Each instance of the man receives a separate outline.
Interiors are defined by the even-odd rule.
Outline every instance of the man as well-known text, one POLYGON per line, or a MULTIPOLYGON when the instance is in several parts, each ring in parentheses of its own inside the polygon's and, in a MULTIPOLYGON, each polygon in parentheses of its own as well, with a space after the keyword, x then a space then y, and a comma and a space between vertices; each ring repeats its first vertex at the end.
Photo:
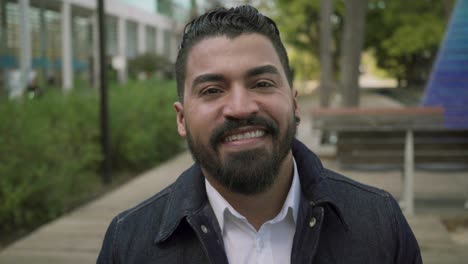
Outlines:
POLYGON ((179 102, 174 103, 179 134, 187 139, 195 164, 181 175, 172 185, 136 207, 120 214, 112 222, 108 230, 97 263, 422 263, 418 245, 396 201, 386 192, 360 184, 322 167, 318 158, 301 143, 294 138, 299 121, 296 92, 292 87, 292 78, 287 55, 274 22, 249 5, 228 9, 219 9, 203 15, 187 25, 176 63, 176 73, 179 102))

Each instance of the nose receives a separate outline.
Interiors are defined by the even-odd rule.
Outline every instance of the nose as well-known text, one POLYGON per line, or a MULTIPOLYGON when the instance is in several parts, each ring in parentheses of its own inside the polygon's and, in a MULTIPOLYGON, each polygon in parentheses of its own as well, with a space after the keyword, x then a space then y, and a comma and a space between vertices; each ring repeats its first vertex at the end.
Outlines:
POLYGON ((226 98, 226 102, 224 107, 223 112, 225 118, 239 119, 243 119, 247 118, 252 115, 258 113, 259 109, 259 106, 254 95, 248 91, 248 89, 244 87, 235 87, 230 90, 230 94, 226 98))

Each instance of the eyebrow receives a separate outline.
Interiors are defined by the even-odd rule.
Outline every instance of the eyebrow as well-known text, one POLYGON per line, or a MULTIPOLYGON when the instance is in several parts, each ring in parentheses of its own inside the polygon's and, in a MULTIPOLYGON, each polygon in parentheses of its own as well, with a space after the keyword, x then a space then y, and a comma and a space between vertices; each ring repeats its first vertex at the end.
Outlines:
POLYGON ((263 65, 265 66, 261 66, 253 68, 248 70, 246 75, 247 77, 251 77, 259 75, 268 73, 273 74, 278 74, 279 76, 279 72, 277 68, 272 65, 263 65))
POLYGON ((192 87, 194 87, 202 83, 208 82, 212 82, 221 81, 225 80, 224 76, 220 74, 202 74, 204 75, 200 75, 195 78, 192 83, 192 87))
MULTIPOLYGON (((225 77, 221 74, 204 74, 197 76, 192 82, 192 87, 194 87, 202 83, 209 82, 213 82, 224 81, 225 77)), ((263 65, 265 66, 261 66, 253 68, 248 70, 246 74, 247 77, 251 77, 259 75, 268 73, 273 74, 279 74, 279 72, 277 68, 272 65, 263 65)))

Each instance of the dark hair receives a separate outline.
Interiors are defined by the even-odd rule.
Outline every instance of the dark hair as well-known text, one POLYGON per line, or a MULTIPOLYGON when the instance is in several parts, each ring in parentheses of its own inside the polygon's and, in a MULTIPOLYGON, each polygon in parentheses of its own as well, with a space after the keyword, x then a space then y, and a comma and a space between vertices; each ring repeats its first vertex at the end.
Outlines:
POLYGON ((272 43, 279 57, 281 63, 285 71, 286 76, 291 87, 292 87, 292 76, 289 64, 287 53, 281 41, 277 27, 274 21, 268 17, 258 12, 253 6, 244 5, 228 9, 224 8, 219 8, 204 14, 188 23, 184 29, 184 33, 176 61, 175 67, 177 86, 177 90, 180 102, 183 102, 184 92, 184 85, 186 70, 187 57, 192 47, 199 42, 207 37, 220 36, 226 36, 230 38, 234 38, 242 34, 257 33, 267 37, 272 43))

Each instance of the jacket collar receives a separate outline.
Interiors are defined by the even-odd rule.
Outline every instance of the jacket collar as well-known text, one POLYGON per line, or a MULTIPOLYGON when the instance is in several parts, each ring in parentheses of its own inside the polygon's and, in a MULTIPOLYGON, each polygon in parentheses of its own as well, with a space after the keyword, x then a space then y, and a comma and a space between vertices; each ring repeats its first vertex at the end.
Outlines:
MULTIPOLYGON (((195 164, 179 176, 176 182, 168 188, 169 195, 168 199, 155 240, 156 243, 164 242, 177 228, 183 219, 193 214, 197 214, 208 202, 204 181, 204 177, 198 164, 195 164)), ((339 205, 334 199, 333 194, 325 177, 325 170, 318 157, 299 141, 294 139, 292 146, 292 150, 298 169, 303 197, 313 206, 323 206, 328 205, 340 220, 347 230, 348 228, 339 205)), ((215 217, 214 212, 212 217, 215 217)))
POLYGON ((177 228, 182 220, 187 217, 200 211, 208 201, 206 194, 203 174, 198 164, 194 164, 187 170, 181 174, 174 184, 168 187, 169 189, 168 199, 164 209, 159 230, 154 241, 157 243, 165 241, 177 228))
POLYGON ((295 139, 292 145, 292 151, 298 168, 302 191, 302 194, 309 204, 313 206, 329 206, 347 230, 349 229, 343 214, 343 210, 333 194, 332 190, 326 177, 326 171, 318 157, 303 144, 299 140, 295 139))

